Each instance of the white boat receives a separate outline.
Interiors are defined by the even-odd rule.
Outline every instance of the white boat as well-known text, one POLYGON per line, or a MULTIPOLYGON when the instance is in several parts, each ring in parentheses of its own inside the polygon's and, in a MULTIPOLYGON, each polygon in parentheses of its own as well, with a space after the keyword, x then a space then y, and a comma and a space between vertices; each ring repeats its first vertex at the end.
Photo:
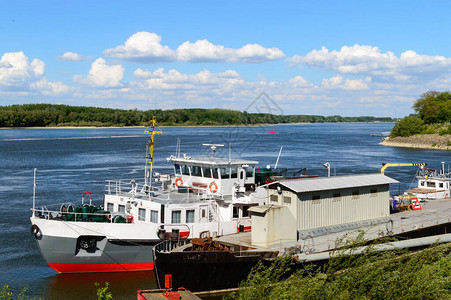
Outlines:
POLYGON ((417 188, 410 189, 405 192, 406 195, 414 196, 420 200, 420 201, 424 201, 430 199, 441 199, 445 198, 450 197, 451 193, 451 172, 445 172, 445 162, 442 162, 441 170, 438 171, 433 169, 425 168, 426 167, 420 168, 416 177, 418 184, 417 188))
POLYGON ((152 124, 151 137, 148 146, 144 179, 111 180, 107 181, 103 207, 96 207, 86 203, 77 206, 70 203, 56 204, 52 210, 50 206, 37 208, 34 195, 31 222, 31 233, 35 236, 40 252, 50 267, 60 273, 99 272, 153 270, 152 247, 165 239, 191 239, 206 231, 212 236, 229 234, 251 229, 249 206, 264 204, 264 199, 256 191, 255 168, 257 161, 214 157, 214 151, 219 145, 210 145, 213 151, 212 156, 206 157, 191 157, 178 154, 167 159, 173 164, 175 174, 153 174, 153 157, 154 135, 160 132, 155 127, 155 117, 152 124))

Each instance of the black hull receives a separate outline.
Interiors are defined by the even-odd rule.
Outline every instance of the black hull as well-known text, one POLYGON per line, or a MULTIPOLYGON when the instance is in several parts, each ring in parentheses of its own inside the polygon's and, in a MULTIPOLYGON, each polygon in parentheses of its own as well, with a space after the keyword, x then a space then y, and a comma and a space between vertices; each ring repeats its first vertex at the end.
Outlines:
POLYGON ((247 277, 251 270, 259 261, 263 259, 264 254, 257 253, 251 256, 238 256, 232 253, 226 252, 161 252, 155 251, 155 270, 157 277, 159 288, 164 288, 165 274, 172 274, 172 287, 176 288, 183 287, 191 291, 205 291, 239 287, 239 283, 247 277))

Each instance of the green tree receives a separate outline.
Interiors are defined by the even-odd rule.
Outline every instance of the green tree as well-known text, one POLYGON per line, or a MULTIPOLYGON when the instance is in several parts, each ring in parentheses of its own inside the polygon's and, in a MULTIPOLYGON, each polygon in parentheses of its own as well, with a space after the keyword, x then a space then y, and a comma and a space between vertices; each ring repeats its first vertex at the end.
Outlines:
POLYGON ((420 134, 424 128, 424 122, 420 118, 411 116, 407 116, 402 119, 397 123, 395 125, 392 130, 390 134, 390 137, 394 137, 399 136, 406 137, 417 134, 420 134))

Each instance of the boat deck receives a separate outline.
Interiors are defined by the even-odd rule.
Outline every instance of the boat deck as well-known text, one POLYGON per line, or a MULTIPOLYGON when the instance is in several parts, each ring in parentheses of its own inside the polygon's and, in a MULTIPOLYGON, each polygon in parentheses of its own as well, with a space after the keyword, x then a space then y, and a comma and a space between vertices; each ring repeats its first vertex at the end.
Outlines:
MULTIPOLYGON (((375 225, 364 227, 357 229, 352 229, 315 236, 312 234, 306 239, 288 243, 281 241, 279 244, 273 245, 268 249, 279 251, 279 255, 289 252, 293 252, 309 254, 327 251, 334 249, 337 240, 346 235, 350 238, 356 237, 359 233, 358 230, 363 230, 365 239, 372 240, 381 237, 411 232, 421 229, 449 223, 451 222, 451 198, 445 198, 447 199, 433 200, 427 202, 421 203, 422 209, 407 211, 392 214, 386 219, 390 222, 385 222, 375 225)), ((251 232, 245 232, 222 236, 217 239, 221 241, 238 244, 244 246, 251 246, 251 232)))

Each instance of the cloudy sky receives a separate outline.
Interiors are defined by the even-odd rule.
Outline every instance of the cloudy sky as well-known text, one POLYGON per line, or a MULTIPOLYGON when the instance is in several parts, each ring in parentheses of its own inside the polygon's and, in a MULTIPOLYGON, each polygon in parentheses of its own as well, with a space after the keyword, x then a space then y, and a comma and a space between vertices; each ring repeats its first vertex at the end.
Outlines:
POLYGON ((451 1, 235 1, 97 1, 67 0, 63 1, 10 1, 1 5, 0 13, 0 105, 31 103, 55 103, 132 109, 214 107, 244 110, 263 92, 271 98, 283 114, 311 114, 352 116, 365 115, 399 117, 412 113, 411 104, 423 93, 429 90, 448 91, 451 85, 451 1))

